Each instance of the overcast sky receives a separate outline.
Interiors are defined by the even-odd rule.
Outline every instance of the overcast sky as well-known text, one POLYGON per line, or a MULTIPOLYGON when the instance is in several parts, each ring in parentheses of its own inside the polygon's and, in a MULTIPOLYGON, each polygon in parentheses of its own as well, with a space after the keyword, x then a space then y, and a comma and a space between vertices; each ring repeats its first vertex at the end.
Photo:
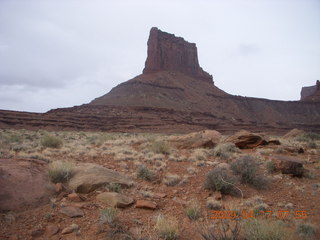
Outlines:
POLYGON ((0 109, 41 112, 47 111, 53 108, 68 107, 89 102, 95 98, 109 92, 111 88, 140 74, 143 70, 147 52, 147 41, 150 29, 153 26, 197 44, 199 61, 203 69, 213 75, 216 86, 231 94, 281 100, 299 100, 301 87, 313 85, 320 76, 320 0, 314 0, 160 0, 126 0, 0 0, 0 109))

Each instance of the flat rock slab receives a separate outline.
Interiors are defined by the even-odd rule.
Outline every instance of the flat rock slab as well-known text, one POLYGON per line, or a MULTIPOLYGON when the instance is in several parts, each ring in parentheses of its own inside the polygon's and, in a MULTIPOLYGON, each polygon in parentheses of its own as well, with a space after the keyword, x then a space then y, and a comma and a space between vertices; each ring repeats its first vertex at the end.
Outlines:
POLYGON ((84 212, 79 208, 70 206, 65 207, 61 208, 60 213, 61 213, 67 216, 72 218, 77 217, 82 217, 84 216, 84 212))
POLYGON ((221 137, 221 135, 218 131, 212 130, 203 130, 205 131, 196 132, 180 136, 172 136, 168 138, 168 141, 172 143, 175 147, 182 149, 188 149, 204 147, 211 148, 215 147, 220 141, 221 137))
POLYGON ((136 208, 143 208, 148 209, 155 210, 157 207, 156 203, 151 201, 145 200, 138 200, 136 203, 136 208))
POLYGON ((108 205, 112 207, 123 208, 130 206, 134 201, 132 198, 122 194, 114 192, 104 192, 106 193, 102 193, 97 196, 97 200, 108 205))
POLYGON ((90 163, 79 164, 76 168, 74 176, 70 179, 69 184, 69 188, 79 193, 89 193, 102 186, 111 183, 116 183, 120 184, 125 187, 129 187, 133 185, 134 181, 129 177, 125 175, 99 165, 90 163))
POLYGON ((54 185, 49 181, 47 171, 47 163, 39 160, 19 159, 0 159, 0 211, 15 211, 31 209, 44 205, 50 202, 50 198, 54 195, 54 185))

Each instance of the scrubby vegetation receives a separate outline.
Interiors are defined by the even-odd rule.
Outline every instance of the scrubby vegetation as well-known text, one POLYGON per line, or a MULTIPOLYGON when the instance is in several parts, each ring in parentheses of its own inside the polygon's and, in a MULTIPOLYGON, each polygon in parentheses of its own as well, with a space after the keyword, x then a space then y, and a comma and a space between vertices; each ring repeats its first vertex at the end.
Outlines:
POLYGON ((74 172, 75 168, 74 164, 69 162, 61 161, 55 161, 50 164, 48 170, 49 177, 50 179, 53 183, 64 182, 68 181, 72 176, 74 172))
POLYGON ((154 179, 155 175, 153 172, 148 169, 145 165, 142 165, 138 167, 137 173, 137 177, 144 180, 150 181, 154 179))
POLYGON ((157 218, 155 227, 160 237, 166 240, 174 240, 178 238, 179 232, 179 228, 177 219, 174 217, 167 217, 159 215, 157 218))
POLYGON ((43 147, 54 148, 58 148, 62 147, 63 143, 61 139, 57 137, 51 135, 48 135, 44 136, 41 140, 41 144, 43 147))
POLYGON ((158 154, 162 154, 166 155, 170 154, 170 146, 167 142, 163 141, 153 141, 150 146, 151 150, 155 153, 158 154))
POLYGON ((254 218, 255 219, 251 219, 244 222, 243 227, 245 237, 249 240, 289 240, 293 239, 293 237, 291 233, 286 229, 284 223, 280 221, 271 221, 254 218))
POLYGON ((219 144, 211 151, 213 156, 215 156, 219 157, 223 159, 228 159, 235 153, 236 153, 240 152, 239 148, 238 148, 232 143, 223 143, 219 144))
POLYGON ((258 165, 257 161, 254 157, 247 155, 241 157, 235 161, 231 164, 231 168, 234 173, 240 176, 241 180, 242 183, 246 183, 251 185, 257 188, 266 188, 268 182, 266 178, 258 174, 258 165))
POLYGON ((107 209, 102 209, 100 213, 101 214, 101 218, 100 219, 102 223, 113 224, 117 216, 117 209, 113 208, 105 208, 107 209))
POLYGON ((200 218, 201 214, 201 207, 198 201, 194 200, 193 200, 189 202, 185 210, 186 214, 187 215, 189 219, 194 220, 198 220, 196 219, 200 218))
POLYGON ((210 171, 207 176, 205 182, 205 188, 214 191, 219 191, 224 194, 232 194, 236 193, 237 190, 235 189, 234 185, 237 181, 237 180, 227 169, 218 167, 210 171))

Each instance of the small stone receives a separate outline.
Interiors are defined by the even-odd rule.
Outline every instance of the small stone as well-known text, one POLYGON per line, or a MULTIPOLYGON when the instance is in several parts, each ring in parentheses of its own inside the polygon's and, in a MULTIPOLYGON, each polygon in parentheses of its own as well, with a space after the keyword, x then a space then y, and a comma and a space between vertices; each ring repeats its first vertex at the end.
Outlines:
POLYGON ((76 202, 81 202, 82 200, 80 196, 76 193, 72 193, 67 195, 68 200, 76 202))
POLYGON ((58 193, 62 192, 63 188, 62 183, 56 183, 55 186, 55 192, 58 193))
POLYGON ((44 234, 44 230, 42 229, 37 229, 31 232, 31 235, 33 238, 37 238, 43 235, 44 234))
POLYGON ((149 201, 145 200, 138 200, 136 204, 136 208, 143 208, 155 210, 157 207, 156 203, 154 202, 149 201))
POLYGON ((80 208, 69 206, 65 207, 63 207, 60 211, 60 213, 64 214, 72 218, 77 217, 83 217, 84 215, 84 213, 80 208))
POLYGON ((74 224, 70 225, 71 226, 65 228, 62 230, 62 234, 68 234, 73 232, 79 229, 79 226, 77 224, 74 224))
POLYGON ((157 198, 165 198, 167 195, 164 193, 154 193, 154 197, 157 198))
POLYGON ((58 233, 59 231, 59 227, 55 225, 48 225, 46 228, 46 232, 48 236, 52 236, 58 233))
POLYGON ((294 204, 293 203, 289 203, 285 205, 285 208, 288 209, 293 209, 294 208, 294 204))

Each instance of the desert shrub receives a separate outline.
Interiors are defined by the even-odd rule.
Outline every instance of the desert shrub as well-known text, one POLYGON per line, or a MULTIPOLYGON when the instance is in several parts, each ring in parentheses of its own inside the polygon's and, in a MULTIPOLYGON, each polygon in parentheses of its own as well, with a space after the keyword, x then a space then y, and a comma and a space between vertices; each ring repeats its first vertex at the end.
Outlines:
POLYGON ((122 191, 122 187, 121 184, 117 183, 110 183, 108 187, 109 191, 114 192, 120 193, 122 191))
POLYGON ((196 219, 200 218, 201 214, 201 207, 198 201, 192 200, 194 201, 189 202, 189 203, 186 208, 185 211, 185 212, 189 219, 194 220, 198 220, 196 219))
POLYGON ((168 186, 174 186, 178 184, 180 182, 181 178, 179 175, 175 174, 168 173, 164 178, 163 181, 163 183, 167 185, 168 186))
POLYGON ((219 144, 213 149, 212 154, 214 156, 221 157, 219 158, 225 159, 229 159, 232 154, 235 153, 240 152, 240 150, 232 143, 221 143, 223 144, 219 144))
POLYGON ((201 236, 203 240, 237 240, 242 238, 240 238, 240 234, 241 226, 239 220, 235 220, 221 219, 213 225, 201 224, 197 224, 197 229, 201 236))
POLYGON ((159 154, 163 154, 167 155, 170 154, 170 147, 168 143, 164 141, 153 141, 150 146, 151 149, 154 153, 159 154))
POLYGON ((63 143, 61 139, 57 137, 50 135, 45 135, 41 140, 41 144, 43 147, 54 148, 58 148, 62 147, 63 143))
POLYGON ((159 215, 157 218, 155 227, 160 237, 166 240, 174 240, 178 238, 179 231, 178 222, 176 218, 172 217, 167 217, 159 215))
POLYGON ((234 185, 237 181, 236 177, 231 174, 228 170, 224 168, 217 167, 215 168, 209 172, 206 178, 204 186, 205 188, 214 191, 219 191, 224 194, 230 194, 235 193, 236 189, 235 189, 234 185))
POLYGON ((147 168, 146 166, 142 165, 138 167, 137 173, 137 177, 144 180, 151 181, 154 179, 154 173, 147 168))
POLYGON ((292 235, 285 227, 282 221, 270 221, 253 218, 255 219, 248 220, 244 222, 243 226, 244 234, 247 240, 289 240, 293 239, 292 235))
POLYGON ((274 162, 272 161, 268 161, 266 164, 266 166, 268 173, 274 173, 276 169, 276 166, 274 162))
POLYGON ((258 166, 258 164, 254 158, 250 156, 243 156, 241 157, 231 164, 231 168, 234 173, 240 176, 241 180, 242 183, 246 183, 252 185, 257 188, 265 188, 267 185, 267 179, 257 174, 258 166))
POLYGON ((48 170, 49 177, 50 179, 53 183, 64 182, 68 181, 72 176, 74 172, 74 168, 75 168, 73 163, 61 161, 55 161, 50 164, 48 170))
POLYGON ((295 138, 297 139, 295 140, 302 142, 306 142, 320 140, 320 134, 312 132, 307 132, 303 133, 295 138))
POLYGON ((206 207, 211 210, 221 210, 222 208, 222 204, 218 201, 213 198, 208 198, 206 203, 206 207))
POLYGON ((100 219, 102 223, 105 223, 110 224, 114 223, 115 220, 117 215, 117 209, 109 207, 110 208, 102 209, 100 213, 101 214, 100 219))
POLYGON ((309 142, 307 146, 312 149, 317 149, 318 147, 317 143, 313 141, 309 142))
POLYGON ((313 224, 309 223, 300 222, 297 226, 296 231, 299 235, 301 237, 304 239, 309 239, 315 236, 316 232, 316 228, 313 224))

